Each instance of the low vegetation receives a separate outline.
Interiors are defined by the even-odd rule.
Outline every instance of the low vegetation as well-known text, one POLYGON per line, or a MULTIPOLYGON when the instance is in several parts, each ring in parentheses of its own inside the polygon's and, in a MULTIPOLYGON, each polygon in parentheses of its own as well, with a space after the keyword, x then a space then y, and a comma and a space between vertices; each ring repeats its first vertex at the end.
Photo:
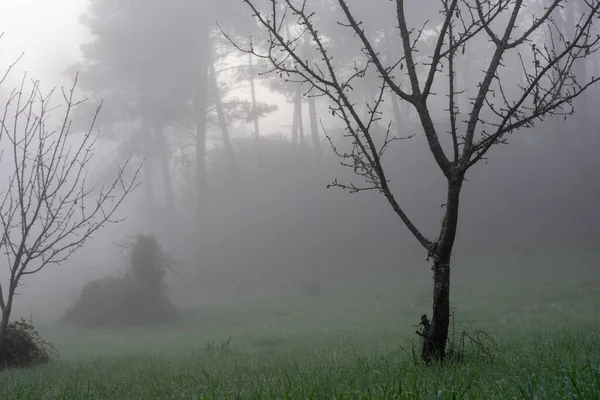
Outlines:
POLYGON ((0 394, 1 398, 22 399, 29 398, 44 399, 65 398, 74 399, 172 399, 226 399, 243 398, 266 399, 286 398, 301 399, 374 399, 380 398, 423 399, 521 398, 528 399, 592 399, 600 396, 600 354, 597 350, 599 324, 582 324, 568 327, 564 326, 549 330, 534 327, 504 331, 499 338, 499 344, 490 357, 481 357, 472 348, 461 362, 446 368, 426 367, 413 361, 413 356, 392 340, 395 332, 381 332, 374 336, 359 334, 345 336, 296 334, 279 340, 250 342, 246 340, 217 343, 175 354, 131 353, 91 359, 79 362, 62 362, 40 369, 6 372, 0 376, 0 394))
POLYGON ((172 267, 173 263, 153 236, 137 235, 135 242, 126 245, 128 252, 129 269, 124 275, 117 277, 108 277, 88 283, 83 289, 78 300, 68 308, 65 314, 65 320, 76 325, 88 328, 113 327, 119 327, 171 321, 176 318, 177 312, 167 296, 164 280, 166 272, 172 267))
POLYGON ((35 329, 31 321, 21 320, 11 322, 8 326, 6 335, 0 356, 0 369, 20 367, 29 367, 35 365, 44 364, 49 362, 54 352, 52 345, 41 338, 39 334, 35 329))

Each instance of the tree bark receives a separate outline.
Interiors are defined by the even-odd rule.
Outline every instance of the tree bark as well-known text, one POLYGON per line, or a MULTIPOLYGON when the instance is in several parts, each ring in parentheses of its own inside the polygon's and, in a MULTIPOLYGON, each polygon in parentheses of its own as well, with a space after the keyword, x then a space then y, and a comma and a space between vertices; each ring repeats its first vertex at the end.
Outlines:
POLYGON ((421 357, 424 362, 429 363, 434 360, 441 361, 445 360, 450 317, 450 266, 452 251, 457 232, 459 203, 463 177, 452 177, 448 183, 446 211, 440 232, 440 236, 434 251, 433 258, 433 306, 431 323, 428 328, 423 334, 421 357))
POLYGON ((2 315, 0 321, 0 361, 3 356, 4 344, 6 337, 9 322, 12 308, 12 300, 14 296, 14 291, 10 287, 7 301, 5 305, 2 309, 2 315))
POLYGON ((3 357, 4 347, 4 341, 6 336, 8 324, 8 313, 4 311, 2 311, 2 318, 0 321, 0 365, 3 357))

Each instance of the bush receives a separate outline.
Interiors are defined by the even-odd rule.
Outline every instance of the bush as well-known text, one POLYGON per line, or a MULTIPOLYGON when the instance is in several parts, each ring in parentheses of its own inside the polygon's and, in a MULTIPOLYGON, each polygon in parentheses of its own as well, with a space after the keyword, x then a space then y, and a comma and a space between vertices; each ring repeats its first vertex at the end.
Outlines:
POLYGON ((165 322, 172 320, 176 317, 176 310, 167 297, 164 281, 165 274, 171 267, 173 263, 162 249, 154 237, 145 235, 138 235, 134 243, 126 246, 130 249, 128 259, 131 267, 122 277, 109 277, 91 282, 84 287, 78 300, 66 311, 65 320, 80 326, 89 328, 112 327, 117 327, 165 322))
POLYGON ((52 345, 42 339, 31 323, 21 318, 21 320, 12 322, 8 325, 6 334, 0 355, 0 369, 11 367, 26 367, 38 364, 43 364, 49 362, 54 352, 52 345))

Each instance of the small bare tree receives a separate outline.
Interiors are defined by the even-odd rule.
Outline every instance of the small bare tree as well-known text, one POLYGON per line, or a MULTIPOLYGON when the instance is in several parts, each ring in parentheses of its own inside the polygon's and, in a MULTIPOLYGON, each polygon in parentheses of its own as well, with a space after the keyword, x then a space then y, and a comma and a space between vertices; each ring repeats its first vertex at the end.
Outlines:
MULTIPOLYGON (((6 281, 0 281, 0 355, 2 351, 17 289, 25 277, 37 273, 47 266, 63 262, 84 245, 96 231, 108 224, 121 221, 115 213, 124 200, 138 185, 138 169, 129 169, 131 155, 122 167, 117 167, 115 179, 103 186, 92 186, 88 181, 88 174, 95 151, 98 134, 93 127, 99 108, 87 132, 80 134, 71 133, 71 116, 74 109, 82 102, 75 99, 76 80, 70 90, 62 90, 63 101, 60 107, 52 107, 54 90, 44 96, 37 81, 32 82, 29 89, 27 78, 23 78, 19 87, 9 92, 0 113, 0 146, 2 150, 0 196, 0 250, 4 253, 8 272, 6 281), (61 110, 60 119, 53 120, 52 111, 61 110), (55 123, 58 129, 48 128, 55 123)), ((6 81, 7 73, 0 81, 0 90, 6 81)))
POLYGON ((431 321, 425 315, 421 357, 426 362, 444 359, 450 316, 450 260, 457 232, 461 192, 467 171, 486 157, 491 147, 506 141, 507 135, 551 115, 568 115, 573 112, 572 101, 600 79, 592 78, 582 83, 575 73, 575 65, 597 50, 598 38, 591 35, 592 24, 599 16, 600 0, 579 0, 580 18, 572 37, 567 37, 554 19, 561 19, 561 7, 566 0, 533 1, 517 0, 439 0, 439 25, 410 28, 404 0, 390 1, 390 15, 395 15, 402 56, 395 60, 378 51, 373 35, 351 10, 350 0, 332 0, 322 9, 341 13, 338 24, 356 38, 357 49, 352 66, 340 66, 335 59, 335 39, 325 33, 332 30, 308 6, 316 4, 305 0, 242 0, 251 10, 259 26, 269 34, 268 43, 257 46, 251 42, 246 47, 229 39, 240 50, 270 61, 273 72, 288 80, 303 83, 309 96, 326 96, 330 102, 330 112, 344 123, 351 150, 342 151, 332 143, 335 153, 367 183, 361 186, 334 181, 333 185, 350 191, 377 190, 385 196, 395 212, 428 253, 433 262, 433 310, 431 321), (390 189, 388 174, 382 163, 382 154, 395 138, 388 130, 384 140, 376 134, 376 122, 381 119, 383 99, 389 91, 415 111, 432 155, 447 181, 445 208, 440 230, 435 238, 428 238, 416 227, 390 189), (467 99, 467 113, 458 109, 460 96, 468 96, 457 80, 458 59, 465 56, 465 48, 470 46, 481 53, 489 48, 489 58, 479 60, 485 64, 473 97, 467 99), (358 80, 373 77, 373 72, 378 79, 378 97, 367 106, 367 115, 359 111, 353 92, 358 80), (440 122, 439 114, 434 115, 431 104, 436 93, 445 92, 447 99, 444 121, 440 122), (302 41, 311 41, 313 56, 301 55, 302 41), (296 37, 288 37, 284 32, 290 23, 296 27, 296 37), (422 45, 425 37, 434 39, 433 46, 427 48, 422 45), (449 132, 448 141, 439 134, 444 127, 449 132))

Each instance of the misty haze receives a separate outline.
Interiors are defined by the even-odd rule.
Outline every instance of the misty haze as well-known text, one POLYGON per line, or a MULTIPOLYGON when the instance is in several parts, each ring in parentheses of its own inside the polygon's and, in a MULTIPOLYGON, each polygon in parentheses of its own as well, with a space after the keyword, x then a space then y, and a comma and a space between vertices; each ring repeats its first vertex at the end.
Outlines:
POLYGON ((600 114, 600 0, 0 0, 0 399, 218 399, 241 398, 342 399, 393 398, 600 399, 600 211, 600 114))

